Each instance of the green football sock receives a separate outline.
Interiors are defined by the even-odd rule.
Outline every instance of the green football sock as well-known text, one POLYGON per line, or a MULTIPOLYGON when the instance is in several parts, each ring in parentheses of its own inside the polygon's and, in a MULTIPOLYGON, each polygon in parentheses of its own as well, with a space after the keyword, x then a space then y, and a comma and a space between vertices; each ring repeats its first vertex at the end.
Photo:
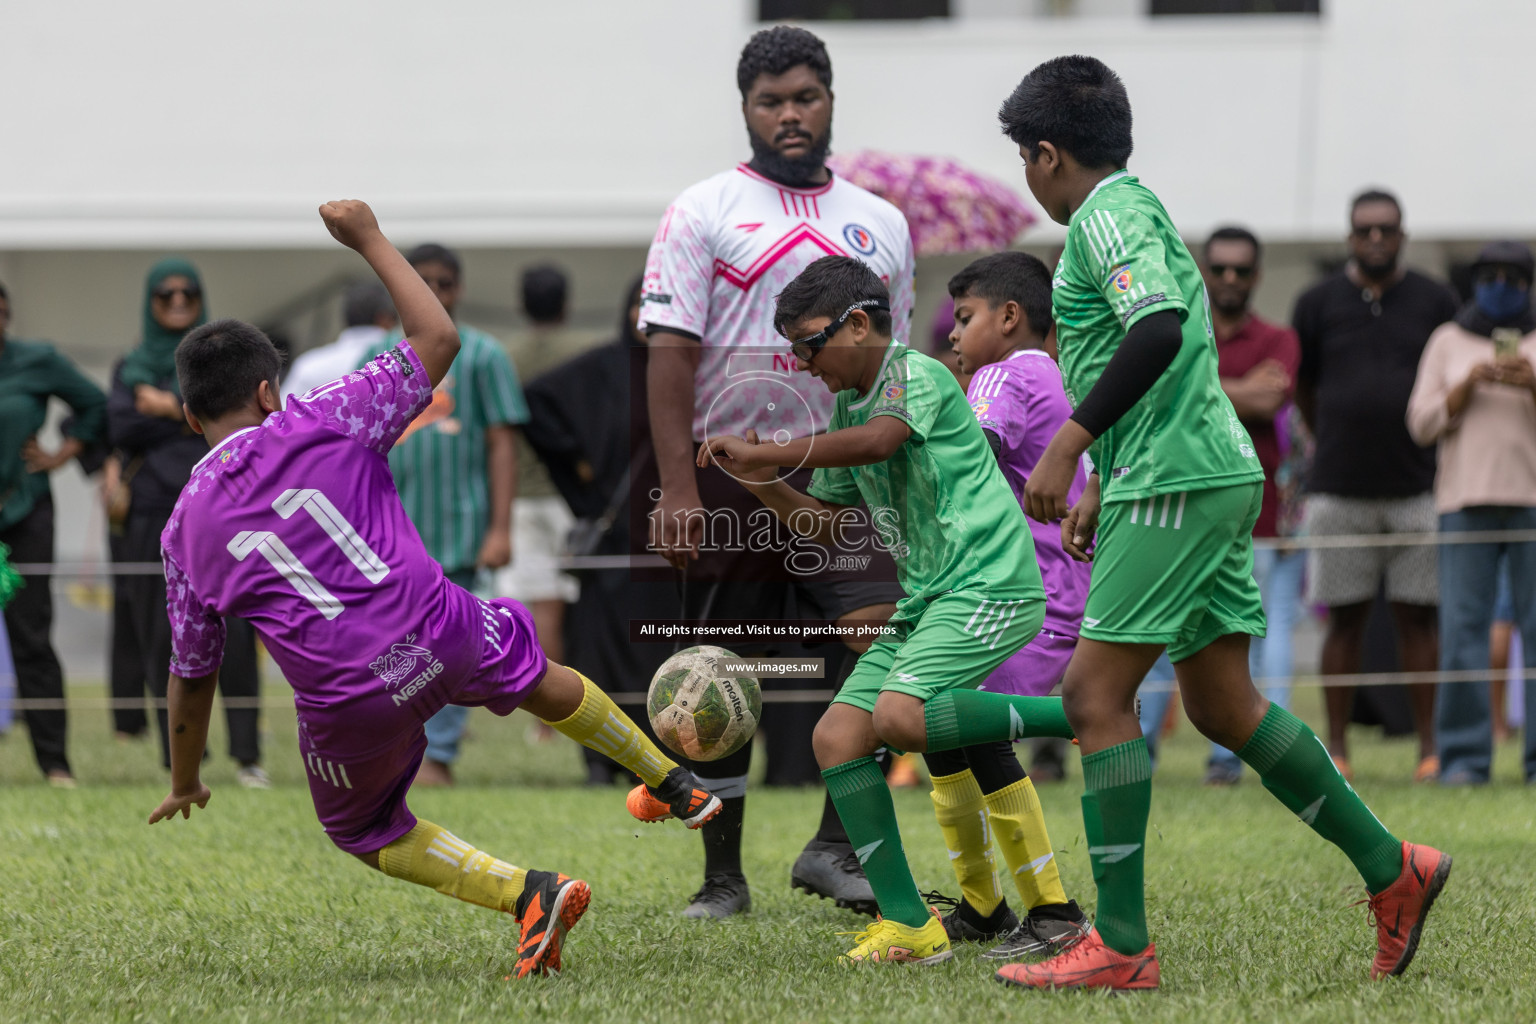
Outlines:
POLYGON ((1067 720, 1060 697, 1040 697, 1018 696, 963 689, 945 691, 927 700, 924 707, 927 750, 940 751, 986 743, 1036 737, 1074 738, 1075 734, 1067 720))
POLYGON ((1315 832, 1341 849, 1360 873, 1369 891, 1376 893, 1394 883, 1402 869, 1402 843, 1387 830, 1341 776, 1322 743, 1304 722, 1272 702, 1262 721, 1237 755, 1258 773, 1265 787, 1315 832))
POLYGON ((921 898, 905 857, 889 787, 874 757, 863 757, 822 771, 830 795, 866 875, 884 917, 912 927, 923 927, 931 916, 921 898))
POLYGON ((1142 952, 1149 945, 1144 904, 1144 846, 1151 799, 1151 764, 1144 738, 1139 738, 1082 757, 1085 792, 1082 801, 1086 838, 1098 895, 1094 924, 1106 945, 1127 956, 1142 952))

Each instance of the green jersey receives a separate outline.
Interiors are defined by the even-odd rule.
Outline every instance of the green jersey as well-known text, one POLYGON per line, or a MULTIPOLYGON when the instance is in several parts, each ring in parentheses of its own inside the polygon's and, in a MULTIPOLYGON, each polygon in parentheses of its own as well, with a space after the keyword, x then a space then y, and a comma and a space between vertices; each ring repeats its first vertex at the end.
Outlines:
MULTIPOLYGON (((411 425, 389 453, 389 464, 404 507, 430 554, 449 573, 473 568, 491 516, 486 438, 488 427, 525 424, 529 414, 515 371, 497 339, 472 326, 458 324, 462 348, 435 391, 432 403, 411 425)), ((391 332, 363 362, 399 343, 402 336, 398 330, 391 332)))
POLYGON ((1066 242, 1054 276, 1052 302, 1058 335, 1059 359, 1068 396, 1075 406, 1094 386, 1131 326, 1148 314, 1175 311, 1183 324, 1183 342, 1177 357, 1146 395, 1096 440, 1089 451, 1100 474, 1103 502, 1144 499, 1153 495, 1211 489, 1264 478, 1253 444, 1220 385, 1215 342, 1203 278, 1158 198, 1125 169, 1102 180, 1070 220, 1066 242))
POLYGON ((898 607, 897 618, 915 622, 928 602, 951 591, 978 587, 994 600, 1045 599, 1031 534, 1021 510, 955 377, 944 365, 897 342, 890 343, 874 385, 864 396, 851 389, 838 394, 829 430, 834 431, 867 424, 877 416, 894 416, 908 425, 912 435, 886 460, 872 465, 816 469, 808 492, 820 499, 842 505, 867 504, 878 542, 892 554, 902 587, 909 596, 898 607))

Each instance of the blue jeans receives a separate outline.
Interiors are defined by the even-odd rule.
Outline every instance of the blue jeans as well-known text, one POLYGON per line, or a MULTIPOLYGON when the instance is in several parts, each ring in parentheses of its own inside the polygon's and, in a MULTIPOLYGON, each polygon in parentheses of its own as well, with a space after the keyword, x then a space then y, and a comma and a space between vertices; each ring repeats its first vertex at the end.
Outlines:
MULTIPOLYGON (((1264 697, 1284 708, 1288 708, 1293 667, 1293 632, 1301 612, 1301 582, 1306 560, 1304 551, 1281 552, 1274 549, 1256 549, 1254 553, 1254 576, 1260 587, 1267 623, 1266 638, 1253 640, 1250 645, 1250 673, 1256 679, 1271 680, 1263 688, 1264 697)), ((1175 675, 1167 654, 1161 655, 1144 680, 1158 685, 1142 691, 1141 728, 1147 739, 1149 753, 1155 761, 1158 741, 1157 734, 1172 698, 1175 675)), ((1241 762, 1235 753, 1213 742, 1209 764, 1241 768, 1241 762)))
MULTIPOLYGON (((455 705, 446 705, 424 723, 427 742, 426 758, 450 765, 456 762, 459 756, 459 748, 469 714, 469 708, 455 705)), ((477 573, 472 569, 444 573, 447 579, 452 583, 471 591, 475 589, 477 573)))
MULTIPOLYGON (((1439 550, 1440 589, 1440 666, 1443 671, 1473 671, 1489 669, 1489 641, 1501 559, 1507 565, 1515 622, 1523 641, 1525 673, 1524 698, 1528 709, 1536 706, 1536 583, 1536 542, 1513 543, 1492 542, 1441 546, 1439 550)), ((1442 779, 1477 782, 1488 780, 1492 761, 1492 720, 1488 682, 1442 682, 1437 690, 1436 725, 1442 779)), ((1536 529, 1536 507, 1476 506, 1441 515, 1442 533, 1536 529)), ((1526 781, 1536 781, 1536 731, 1528 711, 1524 734, 1523 765, 1526 781)))

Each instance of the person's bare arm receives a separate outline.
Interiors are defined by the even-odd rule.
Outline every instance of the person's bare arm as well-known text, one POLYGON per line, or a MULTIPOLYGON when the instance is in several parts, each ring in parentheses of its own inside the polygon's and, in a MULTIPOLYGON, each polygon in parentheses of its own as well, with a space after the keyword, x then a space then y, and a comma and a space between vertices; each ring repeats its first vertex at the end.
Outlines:
POLYGON ((1283 366, 1275 360, 1265 360, 1240 377, 1222 377, 1220 381, 1223 390, 1231 402, 1240 420, 1249 421, 1270 420, 1277 414, 1289 394, 1291 381, 1283 366))
POLYGON ((501 568, 512 560, 511 533, 513 506, 516 497, 517 455, 515 428, 509 425, 497 425, 486 429, 486 462, 490 507, 490 517, 477 560, 478 567, 501 568))
POLYGON ((840 539, 839 516, 852 507, 826 502, 794 488, 781 478, 768 483, 751 486, 751 490, 774 515, 796 534, 826 546, 834 546, 840 539))
POLYGON ((189 678, 170 674, 167 690, 169 741, 172 783, 171 791, 149 818, 150 825, 179 812, 184 818, 189 817, 192 804, 204 808, 211 794, 200 778, 200 770, 219 675, 216 669, 204 677, 189 678))
POLYGON ((661 495, 655 506, 661 525, 658 551, 679 569, 691 558, 697 558, 697 549, 702 537, 702 518, 693 512, 702 507, 695 475, 692 430, 695 407, 695 374, 700 358, 700 343, 695 338, 658 328, 649 334, 647 373, 648 404, 653 447, 659 472, 661 495))
POLYGON ((324 203, 319 212, 334 238, 363 256, 388 291, 398 313, 402 330, 426 371, 434 389, 447 373, 459 351, 460 343, 455 325, 427 284, 383 234, 373 213, 366 203, 358 200, 341 200, 324 203))
POLYGON ((741 471, 770 467, 844 468, 877 464, 890 458, 911 435, 911 428, 906 422, 893 415, 877 415, 865 424, 779 443, 757 443, 752 439, 723 435, 707 439, 700 447, 696 462, 701 468, 715 461, 726 471, 739 475, 741 471))

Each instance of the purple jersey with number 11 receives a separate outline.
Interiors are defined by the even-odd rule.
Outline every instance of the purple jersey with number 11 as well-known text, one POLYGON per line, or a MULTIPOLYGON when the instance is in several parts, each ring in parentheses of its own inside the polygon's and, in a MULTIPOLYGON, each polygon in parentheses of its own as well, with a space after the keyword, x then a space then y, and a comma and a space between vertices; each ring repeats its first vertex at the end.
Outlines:
POLYGON ((433 388, 415 352, 404 342, 356 372, 295 399, 260 424, 227 436, 196 467, 162 536, 173 647, 172 672, 185 678, 203 676, 220 666, 224 642, 223 616, 238 615, 251 621, 294 690, 306 759, 314 751, 345 765, 397 744, 446 703, 482 705, 506 715, 537 682, 545 666, 523 609, 508 602, 484 602, 446 581, 402 508, 385 456, 432 399, 433 388))

